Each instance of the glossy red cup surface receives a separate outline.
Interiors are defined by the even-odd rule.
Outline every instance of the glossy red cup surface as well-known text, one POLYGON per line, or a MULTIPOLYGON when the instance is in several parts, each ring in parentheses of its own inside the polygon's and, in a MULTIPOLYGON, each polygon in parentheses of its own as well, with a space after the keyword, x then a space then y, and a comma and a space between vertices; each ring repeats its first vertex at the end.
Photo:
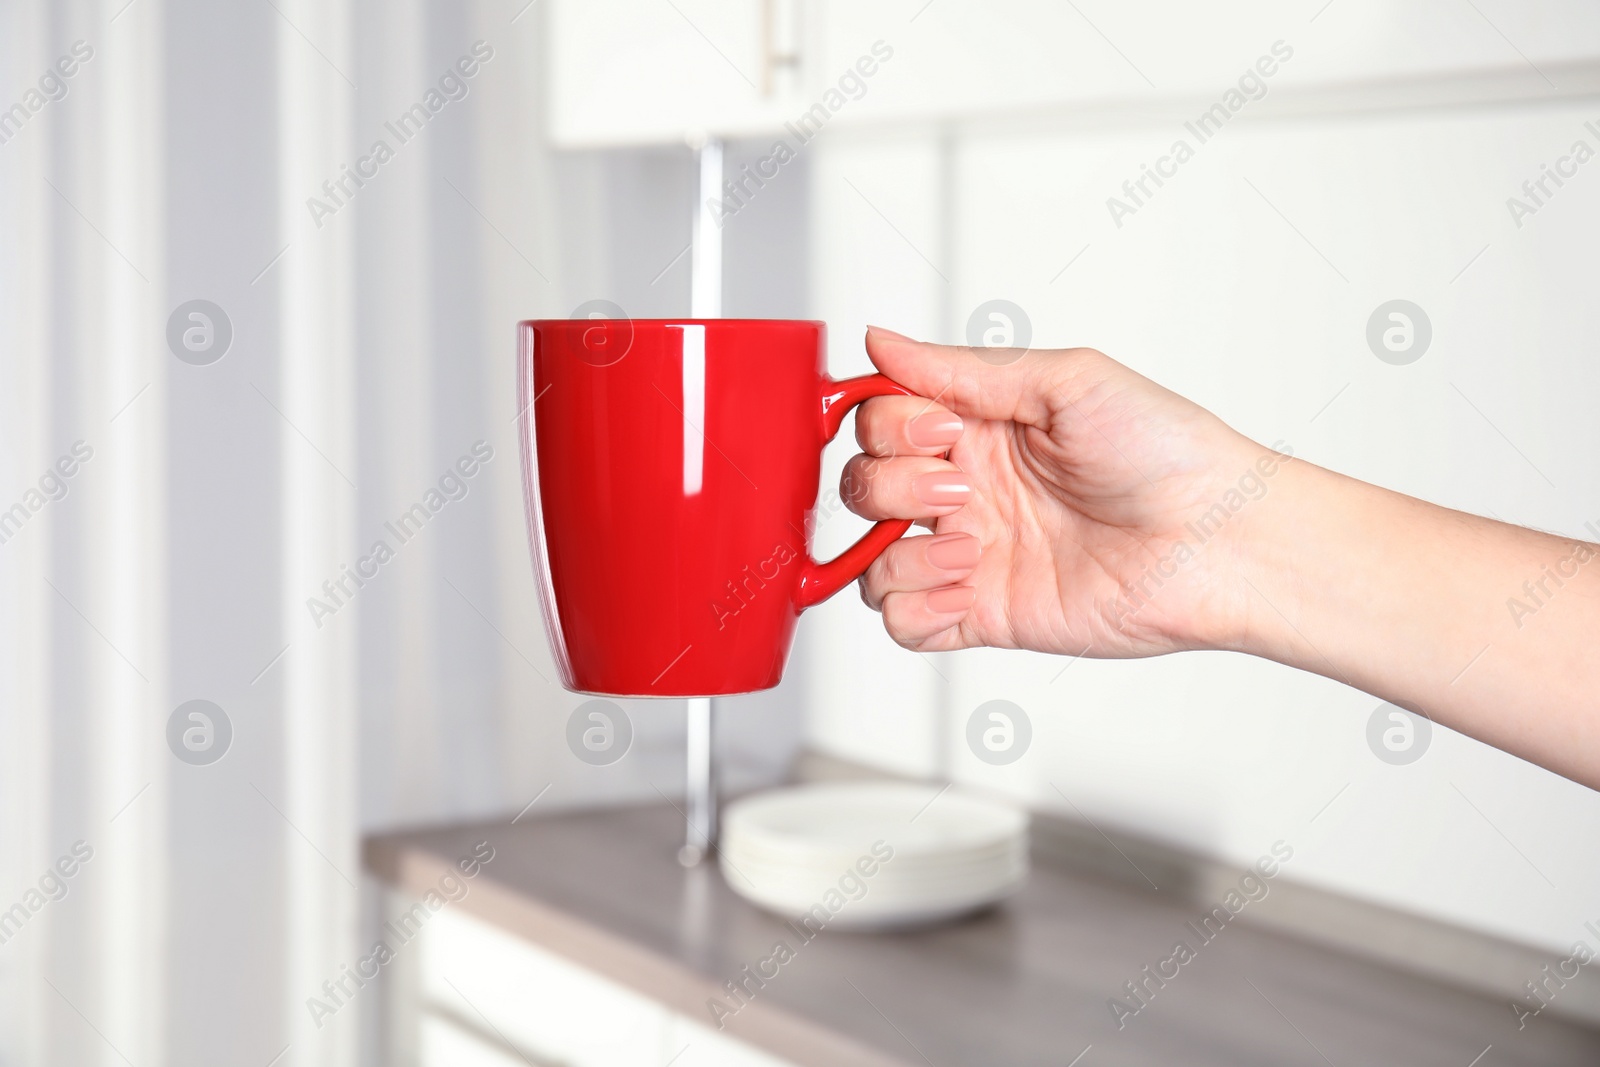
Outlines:
POLYGON ((908 392, 880 374, 834 382, 825 373, 825 326, 819 322, 775 320, 614 320, 529 320, 519 324, 518 419, 530 540, 546 625, 564 686, 575 691, 616 696, 709 696, 767 689, 780 681, 800 611, 850 584, 911 523, 898 520, 881 521, 836 560, 818 564, 810 556, 809 535, 818 498, 822 448, 836 433, 847 411, 869 396, 908 392))

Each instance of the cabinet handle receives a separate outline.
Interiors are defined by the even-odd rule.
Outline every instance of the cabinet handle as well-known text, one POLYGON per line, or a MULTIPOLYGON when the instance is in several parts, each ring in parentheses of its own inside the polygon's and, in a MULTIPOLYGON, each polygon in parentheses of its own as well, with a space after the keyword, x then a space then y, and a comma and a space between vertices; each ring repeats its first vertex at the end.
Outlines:
POLYGON ((778 69, 783 68, 798 70, 800 65, 800 55, 795 42, 799 0, 762 0, 762 95, 768 97, 775 95, 778 69), (785 41, 779 39, 780 23, 786 23, 785 41))

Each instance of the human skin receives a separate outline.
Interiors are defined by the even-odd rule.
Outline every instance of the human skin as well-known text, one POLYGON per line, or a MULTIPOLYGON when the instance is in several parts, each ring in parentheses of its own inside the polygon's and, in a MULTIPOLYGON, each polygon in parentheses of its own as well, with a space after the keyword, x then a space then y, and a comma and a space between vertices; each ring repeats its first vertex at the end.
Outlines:
POLYGON ((1200 649, 1241 651, 1334 678, 1592 787, 1600 789, 1600 546, 1458 512, 1352 479, 1253 442, 1201 408, 1094 350, 986 350, 930 345, 875 327, 867 335, 867 352, 881 371, 920 396, 872 398, 859 409, 856 435, 863 450, 845 469, 841 491, 850 509, 867 518, 914 518, 934 532, 893 544, 861 578, 862 596, 898 643, 922 652, 988 646, 1101 658, 1129 658, 1200 649))

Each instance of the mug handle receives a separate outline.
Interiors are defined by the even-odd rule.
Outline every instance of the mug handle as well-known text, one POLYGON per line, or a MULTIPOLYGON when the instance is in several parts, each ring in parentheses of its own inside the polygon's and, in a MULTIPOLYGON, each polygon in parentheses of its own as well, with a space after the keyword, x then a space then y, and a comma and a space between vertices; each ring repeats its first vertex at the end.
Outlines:
MULTIPOLYGON (((798 593, 798 606, 803 609, 821 603, 861 576, 870 565, 888 546, 906 533, 914 522, 906 519, 887 519, 876 522, 868 532, 833 560, 820 563, 812 556, 808 545, 798 593)), ((824 378, 821 405, 824 444, 833 441, 847 413, 868 398, 886 395, 917 395, 882 374, 872 374, 839 381, 824 378)))

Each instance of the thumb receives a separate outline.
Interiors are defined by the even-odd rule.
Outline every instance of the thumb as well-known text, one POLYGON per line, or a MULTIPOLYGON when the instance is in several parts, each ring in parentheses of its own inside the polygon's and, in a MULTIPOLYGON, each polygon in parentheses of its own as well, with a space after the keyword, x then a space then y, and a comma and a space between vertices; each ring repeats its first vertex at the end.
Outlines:
POLYGON ((1010 349, 983 349, 995 362, 982 358, 977 350, 962 346, 945 346, 918 341, 876 326, 867 328, 866 347, 870 359, 881 372, 912 391, 937 402, 966 418, 1012 421, 1047 427, 1050 415, 1047 402, 1049 394, 1045 379, 1059 362, 1049 353, 1010 349))

